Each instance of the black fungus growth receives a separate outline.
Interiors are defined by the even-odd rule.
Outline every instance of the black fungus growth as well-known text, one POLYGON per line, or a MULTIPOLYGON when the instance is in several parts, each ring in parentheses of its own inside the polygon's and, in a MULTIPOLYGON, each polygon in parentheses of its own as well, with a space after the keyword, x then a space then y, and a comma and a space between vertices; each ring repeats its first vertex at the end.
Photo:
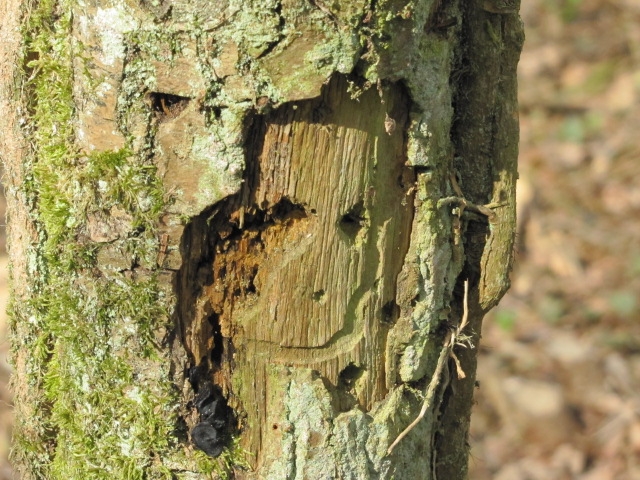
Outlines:
POLYGON ((198 382, 198 391, 195 399, 194 404, 200 416, 200 421, 191 431, 191 438, 196 447, 213 457, 218 457, 228 443, 231 437, 230 432, 233 421, 233 411, 227 404, 226 400, 222 394, 221 390, 210 381, 206 380, 198 382))

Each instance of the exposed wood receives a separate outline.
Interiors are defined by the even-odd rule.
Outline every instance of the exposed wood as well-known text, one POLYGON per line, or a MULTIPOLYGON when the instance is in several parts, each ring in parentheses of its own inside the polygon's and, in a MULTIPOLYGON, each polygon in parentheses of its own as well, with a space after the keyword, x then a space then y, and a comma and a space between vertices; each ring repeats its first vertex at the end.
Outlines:
MULTIPOLYGON (((246 414, 243 436, 250 451, 260 451, 258 447, 273 430, 271 424, 265 429, 265 413, 254 406, 266 404, 269 385, 268 365, 301 366, 315 370, 332 385, 352 394, 366 411, 390 389, 385 380, 386 337, 399 312, 395 302, 396 280, 407 250, 413 209, 414 172, 407 166, 403 131, 408 119, 408 99, 399 86, 391 85, 381 97, 372 88, 355 100, 349 96, 347 79, 340 75, 329 82, 319 99, 286 104, 266 116, 255 116, 249 137, 248 174, 241 194, 213 208, 209 215, 213 238, 211 285, 203 286, 204 306, 200 317, 193 320, 192 329, 201 329, 200 324, 208 322, 221 332, 221 344, 213 346, 213 355, 221 356, 220 348, 234 353, 223 363, 227 371, 215 375, 232 395, 238 409, 246 414), (387 116, 394 119, 399 128, 389 134, 384 127, 387 116)), ((187 345, 197 360, 209 356, 205 345, 187 345)))

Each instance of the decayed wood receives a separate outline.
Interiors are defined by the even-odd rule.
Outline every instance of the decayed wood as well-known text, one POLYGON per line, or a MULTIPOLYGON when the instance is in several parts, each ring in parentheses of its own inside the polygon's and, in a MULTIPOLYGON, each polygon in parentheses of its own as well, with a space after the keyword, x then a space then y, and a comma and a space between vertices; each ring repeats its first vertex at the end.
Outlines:
POLYGON ((226 387, 237 407, 246 414, 243 437, 252 452, 274 428, 266 426, 264 405, 268 404, 269 365, 302 366, 315 370, 336 387, 353 387, 351 374, 363 379, 353 392, 365 410, 388 393, 385 377, 386 334, 397 316, 396 282, 408 245, 413 207, 414 170, 405 166, 405 142, 403 131, 408 118, 408 99, 400 87, 390 86, 381 96, 372 88, 355 100, 349 96, 347 78, 339 76, 328 82, 320 99, 289 103, 263 117, 255 117, 249 138, 248 173, 242 193, 222 205, 212 216, 214 238, 212 282, 202 290, 208 306, 194 323, 217 322, 227 350, 232 348, 234 368, 216 376, 226 387), (400 128, 386 132, 391 118, 400 128))

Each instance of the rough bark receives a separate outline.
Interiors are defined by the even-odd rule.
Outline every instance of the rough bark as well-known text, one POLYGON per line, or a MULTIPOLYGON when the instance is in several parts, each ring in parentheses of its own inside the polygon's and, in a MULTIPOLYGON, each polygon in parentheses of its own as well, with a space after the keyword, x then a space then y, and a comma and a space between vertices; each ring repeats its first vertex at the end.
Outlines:
POLYGON ((468 424, 475 380, 475 354, 483 316, 507 290, 515 221, 515 189, 518 134, 515 71, 523 36, 515 2, 421 0, 327 2, 305 0, 88 2, 7 2, 1 47, 3 159, 6 165, 11 223, 9 234, 13 284, 12 322, 16 432, 14 462, 25 478, 205 478, 210 475, 250 478, 454 479, 466 477, 468 424), (450 358, 423 420, 388 454, 388 447, 417 415, 446 340, 463 317, 463 281, 470 283, 466 347, 453 345, 460 367, 450 358))

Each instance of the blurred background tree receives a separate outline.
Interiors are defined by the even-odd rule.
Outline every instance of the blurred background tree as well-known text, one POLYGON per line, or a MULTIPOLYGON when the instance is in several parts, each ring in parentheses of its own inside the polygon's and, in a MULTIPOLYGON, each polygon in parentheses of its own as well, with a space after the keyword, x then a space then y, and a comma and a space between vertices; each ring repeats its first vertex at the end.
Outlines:
POLYGON ((527 38, 519 67, 519 87, 521 118, 520 178, 518 187, 519 235, 512 289, 485 321, 478 374, 480 386, 476 396, 478 403, 472 417, 471 479, 578 479, 619 480, 640 478, 640 186, 640 146, 637 139, 640 122, 640 5, 637 1, 571 0, 558 1, 534 0, 523 2, 521 10, 527 38))

